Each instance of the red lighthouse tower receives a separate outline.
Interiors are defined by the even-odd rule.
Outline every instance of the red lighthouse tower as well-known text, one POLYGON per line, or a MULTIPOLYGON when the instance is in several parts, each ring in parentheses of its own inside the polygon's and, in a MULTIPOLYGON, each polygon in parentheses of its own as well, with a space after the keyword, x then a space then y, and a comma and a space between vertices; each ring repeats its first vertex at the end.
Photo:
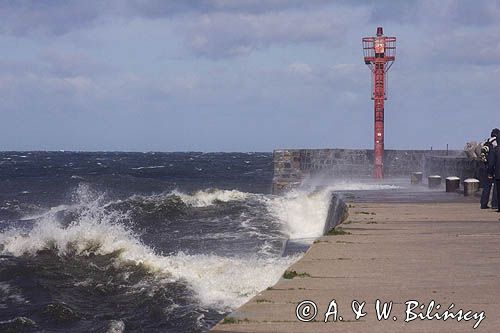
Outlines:
POLYGON ((387 98, 386 91, 386 85, 387 73, 395 60, 396 42, 396 38, 384 36, 382 27, 378 27, 376 37, 366 37, 362 38, 365 64, 368 65, 372 73, 372 98, 374 101, 374 118, 375 122, 374 131, 375 136, 374 141, 374 178, 383 178, 384 135, 384 103, 387 98))

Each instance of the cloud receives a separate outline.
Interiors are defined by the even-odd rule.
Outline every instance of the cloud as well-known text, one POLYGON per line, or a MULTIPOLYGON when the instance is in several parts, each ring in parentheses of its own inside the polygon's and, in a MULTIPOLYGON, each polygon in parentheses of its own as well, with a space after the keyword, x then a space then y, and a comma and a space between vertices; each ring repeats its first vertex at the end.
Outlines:
POLYGON ((312 72, 313 71, 311 66, 309 64, 305 63, 299 63, 295 62, 297 63, 293 63, 288 66, 288 70, 293 73, 296 73, 302 75, 310 75, 312 72))
POLYGON ((414 9, 414 17, 400 26, 409 29, 403 36, 396 31, 400 48, 406 57, 411 57, 428 63, 428 66, 432 68, 445 65, 471 65, 488 66, 500 63, 500 1, 492 1, 445 0, 441 1, 420 1, 414 9))
MULTIPOLYGON (((222 134, 226 131, 238 132, 231 145, 237 149, 255 147, 255 131, 258 130, 262 149, 271 149, 277 144, 357 146, 371 146, 371 139, 355 133, 371 132, 374 105, 370 98, 370 72, 362 62, 361 37, 374 34, 376 26, 382 25, 386 33, 398 37, 397 59, 389 77, 389 98, 387 102, 388 139, 398 145, 401 137, 410 137, 410 144, 435 145, 445 133, 454 136, 458 130, 473 136, 484 125, 474 119, 489 118, 498 101, 500 62, 500 32, 499 1, 391 1, 387 0, 331 1, 276 0, 118 1, 47 1, 5 1, 0 4, 0 46, 7 51, 0 60, 0 99, 2 103, 3 131, 11 131, 12 142, 25 142, 24 147, 40 146, 39 127, 50 137, 59 129, 71 128, 67 133, 80 130, 82 134, 80 145, 110 149, 101 139, 113 137, 123 148, 135 144, 138 136, 147 136, 157 128, 159 148, 223 149, 226 141, 222 134), (451 118, 460 120, 456 126, 429 126, 429 119, 445 124, 451 118), (31 137, 19 134, 12 120, 22 124, 31 137), (198 130, 206 133, 210 140, 201 139, 198 130), (250 122, 254 125, 254 130, 244 130, 250 122), (429 134, 424 137, 417 135, 417 131, 429 134), (103 131, 90 135, 98 127, 103 131)), ((53 137, 53 147, 66 140, 53 137)), ((145 148, 149 143, 145 140, 140 144, 145 148)))
POLYGON ((425 48, 429 51, 427 57, 440 64, 454 64, 487 66, 500 64, 500 26, 491 26, 483 29, 479 35, 476 31, 464 29, 457 29, 436 34, 428 38, 425 48))
POLYGON ((21 36, 41 34, 54 35, 61 35, 80 28, 86 27, 98 19, 102 12, 103 7, 102 2, 92 1, 72 1, 56 0, 36 1, 22 0, 20 1, 3 1, 0 5, 0 32, 17 36, 21 36))
POLYGON ((59 77, 93 76, 97 76, 107 74, 115 70, 112 66, 96 60, 81 52, 64 52, 53 49, 45 48, 41 53, 38 59, 43 67, 52 75, 59 77))
POLYGON ((46 0, 40 1, 21 0, 17 1, 1 1, 0 6, 0 33, 18 36, 35 36, 39 35, 60 36, 112 19, 120 18, 131 19, 139 18, 150 19, 169 19, 176 16, 190 14, 200 14, 220 12, 244 13, 262 13, 272 11, 282 11, 289 8, 298 8, 305 9, 323 5, 329 1, 325 0, 310 0, 306 2, 299 0, 269 0, 265 1, 251 0, 184 0, 180 1, 174 0, 111 0, 107 1, 91 0, 80 1, 76 0, 46 0))
POLYGON ((220 12, 202 15, 187 23, 186 40, 189 48, 197 55, 215 59, 249 54, 253 51, 277 45, 312 43, 324 43, 334 47, 342 45, 349 23, 353 21, 363 21, 367 14, 364 8, 358 9, 347 7, 339 7, 329 11, 316 10, 307 12, 295 10, 257 14, 224 13, 220 12))
MULTIPOLYGON (((184 37, 184 46, 194 55, 211 59, 220 59, 250 54, 255 51, 275 46, 317 43, 332 47, 344 45, 344 33, 353 30, 353 26, 395 24, 408 27, 413 27, 416 39, 433 46, 438 43, 449 44, 444 36, 451 33, 457 41, 469 37, 457 35, 457 31, 469 29, 470 34, 480 38, 470 42, 484 50, 471 56, 477 57, 476 63, 491 63, 497 52, 494 37, 478 35, 476 29, 488 29, 495 33, 500 21, 500 1, 444 0, 434 1, 386 0, 332 1, 322 0, 270 0, 266 1, 252 0, 190 0, 176 1, 154 0, 68 1, 58 0, 36 1, 14 1, 5 1, 0 4, 0 32, 6 35, 22 36, 36 38, 41 35, 50 36, 59 36, 120 20, 125 24, 129 21, 137 19, 174 22, 176 32, 184 37)), ((452 42, 449 47, 456 47, 452 42)))
MULTIPOLYGON (((500 18, 500 1, 496 0, 487 1, 467 0, 447 0, 445 1, 430 1, 421 3, 419 16, 423 18, 427 17, 444 19, 446 24, 450 27, 481 27, 491 25, 498 25, 500 18)), ((441 22, 437 21, 435 23, 439 24, 441 22)))
POLYGON ((212 13, 216 12, 248 14, 260 14, 275 11, 279 12, 290 9, 301 9, 303 10, 323 6, 330 2, 327 0, 310 0, 306 1, 300 0, 236 0, 182 0, 184 1, 153 0, 147 1, 137 0, 126 1, 122 9, 130 15, 137 16, 158 18, 163 17, 171 17, 178 14, 195 13, 212 13))

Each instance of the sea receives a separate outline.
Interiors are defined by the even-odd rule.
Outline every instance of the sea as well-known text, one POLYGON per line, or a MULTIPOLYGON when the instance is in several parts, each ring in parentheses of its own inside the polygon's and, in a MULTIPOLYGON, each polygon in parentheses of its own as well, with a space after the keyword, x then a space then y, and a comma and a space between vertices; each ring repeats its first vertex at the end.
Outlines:
POLYGON ((322 189, 297 189, 281 195, 271 195, 273 164, 271 153, 210 153, 188 152, 179 153, 61 152, 0 152, 0 332, 206 332, 227 314, 279 280, 286 268, 300 258, 307 246, 322 234, 332 190, 364 189, 363 184, 342 183, 322 189))

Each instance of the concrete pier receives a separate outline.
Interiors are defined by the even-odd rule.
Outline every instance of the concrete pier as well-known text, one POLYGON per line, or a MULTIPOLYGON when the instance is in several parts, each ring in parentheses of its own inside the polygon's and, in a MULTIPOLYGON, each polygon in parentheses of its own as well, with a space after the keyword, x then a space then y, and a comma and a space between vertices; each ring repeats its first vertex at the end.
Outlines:
MULTIPOLYGON (((298 186, 304 179, 317 176, 322 177, 347 179, 352 178, 372 177, 373 173, 374 154, 373 150, 353 149, 278 149, 273 152, 274 174, 272 190, 274 194, 280 194, 291 188, 298 186)), ((473 177, 477 179, 481 161, 468 158, 463 151, 427 150, 385 150, 384 157, 384 176, 389 177, 406 177, 415 172, 420 172, 424 175, 438 175, 444 178, 450 176, 457 176, 462 179, 473 177)), ((418 179, 412 179, 412 183, 418 179)))
POLYGON ((226 323, 220 323, 213 328, 213 332, 445 332, 498 332, 500 324, 500 214, 492 210, 480 210, 477 198, 443 193, 423 194, 385 198, 381 195, 372 195, 360 200, 350 199, 350 215, 342 229, 351 234, 325 236, 317 240, 303 257, 287 270, 297 272, 298 276, 291 279, 281 278, 273 287, 263 291, 244 305, 226 317, 226 323), (440 310, 433 309, 431 313, 442 313, 453 303, 455 312, 459 309, 476 313, 484 312, 484 318, 477 329, 472 329, 477 320, 414 320, 405 323, 406 301, 415 300, 427 307, 432 299, 441 306, 440 310), (312 322, 300 322, 296 317, 296 306, 305 299, 317 304, 318 314, 312 322), (377 320, 375 305, 377 298, 383 302, 394 301, 390 317, 386 320, 377 320), (338 313, 344 320, 324 323, 324 316, 332 299, 336 301, 338 313), (353 300, 366 303, 364 309, 366 316, 356 320, 351 305, 353 300))

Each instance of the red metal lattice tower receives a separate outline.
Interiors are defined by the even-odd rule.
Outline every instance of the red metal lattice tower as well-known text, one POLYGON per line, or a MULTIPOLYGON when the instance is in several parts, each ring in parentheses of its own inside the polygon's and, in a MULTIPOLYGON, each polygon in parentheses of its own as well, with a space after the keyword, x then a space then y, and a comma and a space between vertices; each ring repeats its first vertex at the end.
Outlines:
POLYGON ((375 122, 374 129, 374 178, 383 178, 384 135, 384 103, 387 98, 386 92, 387 90, 387 73, 395 60, 396 42, 396 38, 384 36, 382 27, 377 27, 377 33, 376 37, 366 37, 362 38, 365 64, 368 65, 372 73, 372 98, 374 101, 374 118, 375 122))

